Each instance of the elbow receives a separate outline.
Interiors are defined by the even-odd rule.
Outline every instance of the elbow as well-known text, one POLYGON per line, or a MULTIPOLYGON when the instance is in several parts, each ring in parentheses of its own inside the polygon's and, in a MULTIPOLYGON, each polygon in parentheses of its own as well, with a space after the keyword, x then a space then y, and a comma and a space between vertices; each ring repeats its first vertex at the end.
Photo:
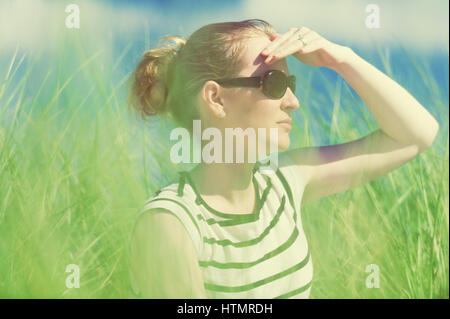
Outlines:
POLYGON ((427 132, 426 136, 424 136, 422 140, 417 144, 419 149, 420 153, 424 151, 432 146, 438 134, 440 126, 438 122, 435 119, 432 125, 430 125, 430 129, 427 132))

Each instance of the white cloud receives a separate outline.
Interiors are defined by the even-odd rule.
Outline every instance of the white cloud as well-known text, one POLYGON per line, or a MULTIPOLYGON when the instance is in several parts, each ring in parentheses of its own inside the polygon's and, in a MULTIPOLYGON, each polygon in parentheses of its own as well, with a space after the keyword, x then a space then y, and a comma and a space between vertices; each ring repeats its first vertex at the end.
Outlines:
POLYGON ((83 35, 92 37, 99 41, 112 34, 143 33, 146 20, 150 28, 165 24, 164 15, 154 10, 143 10, 138 7, 124 6, 119 9, 101 2, 81 0, 76 1, 80 9, 80 30, 67 30, 65 24, 65 20, 68 14, 65 10, 65 5, 70 4, 63 2, 54 2, 39 0, 1 0, 0 5, 0 46, 5 49, 15 48, 18 43, 23 48, 57 48, 58 36, 65 35, 64 32, 78 32, 83 35))
POLYGON ((448 49, 449 30, 448 9, 449 5, 447 0, 425 1, 406 1, 402 0, 394 1, 369 1, 341 0, 337 1, 321 0, 246 0, 243 9, 246 14, 266 20, 281 32, 285 32, 291 27, 306 26, 316 31, 325 37, 339 41, 346 41, 363 45, 371 45, 373 39, 384 41, 395 41, 396 37, 404 44, 411 45, 415 47, 435 49, 437 47, 448 49), (365 20, 368 14, 365 10, 366 6, 371 3, 377 4, 380 9, 380 29, 368 29, 365 25, 365 20))

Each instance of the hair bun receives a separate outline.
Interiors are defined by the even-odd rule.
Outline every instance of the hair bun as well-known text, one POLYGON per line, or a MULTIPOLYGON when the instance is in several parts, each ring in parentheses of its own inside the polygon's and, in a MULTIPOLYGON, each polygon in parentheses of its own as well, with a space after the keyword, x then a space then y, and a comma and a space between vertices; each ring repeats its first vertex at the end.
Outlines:
POLYGON ((161 38, 158 42, 157 48, 151 49, 144 52, 141 60, 138 64, 132 77, 132 85, 129 100, 130 106, 136 110, 139 115, 144 119, 147 117, 166 112, 166 102, 170 83, 169 82, 172 72, 172 61, 177 55, 179 51, 185 44, 186 40, 178 36, 173 36, 169 35, 161 38), (165 45, 161 46, 161 41, 172 40, 175 44, 165 45))

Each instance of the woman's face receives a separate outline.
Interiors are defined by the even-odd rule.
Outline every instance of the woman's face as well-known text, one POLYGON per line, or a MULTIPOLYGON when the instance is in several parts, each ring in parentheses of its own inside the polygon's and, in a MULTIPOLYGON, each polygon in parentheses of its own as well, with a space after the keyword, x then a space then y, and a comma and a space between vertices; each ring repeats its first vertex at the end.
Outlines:
MULTIPOLYGON (((259 88, 241 87, 226 88, 220 87, 221 102, 226 116, 215 122, 215 125, 220 126, 221 130, 225 128, 254 128, 258 142, 258 128, 263 128, 266 132, 266 153, 269 153, 270 147, 270 128, 276 129, 278 133, 277 150, 282 151, 288 149, 290 142, 289 134, 290 128, 286 125, 278 122, 291 118, 291 112, 299 107, 299 101, 292 91, 288 88, 284 96, 279 99, 274 99, 268 98, 259 88)), ((242 56, 243 67, 237 77, 247 77, 263 75, 266 71, 275 69, 283 71, 286 75, 290 75, 285 59, 280 59, 269 65, 264 63, 264 57, 259 53, 271 42, 267 36, 258 36, 246 40, 248 45, 242 56)))

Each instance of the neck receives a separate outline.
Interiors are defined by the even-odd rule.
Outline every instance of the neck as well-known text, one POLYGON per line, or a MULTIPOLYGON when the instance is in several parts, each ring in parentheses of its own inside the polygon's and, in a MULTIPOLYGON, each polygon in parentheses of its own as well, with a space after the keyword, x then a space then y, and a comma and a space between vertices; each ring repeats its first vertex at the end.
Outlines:
POLYGON ((196 186, 199 193, 206 195, 218 195, 222 196, 228 201, 232 203, 238 203, 249 196, 249 194, 253 193, 252 172, 255 163, 201 163, 192 170, 190 174, 196 186))

